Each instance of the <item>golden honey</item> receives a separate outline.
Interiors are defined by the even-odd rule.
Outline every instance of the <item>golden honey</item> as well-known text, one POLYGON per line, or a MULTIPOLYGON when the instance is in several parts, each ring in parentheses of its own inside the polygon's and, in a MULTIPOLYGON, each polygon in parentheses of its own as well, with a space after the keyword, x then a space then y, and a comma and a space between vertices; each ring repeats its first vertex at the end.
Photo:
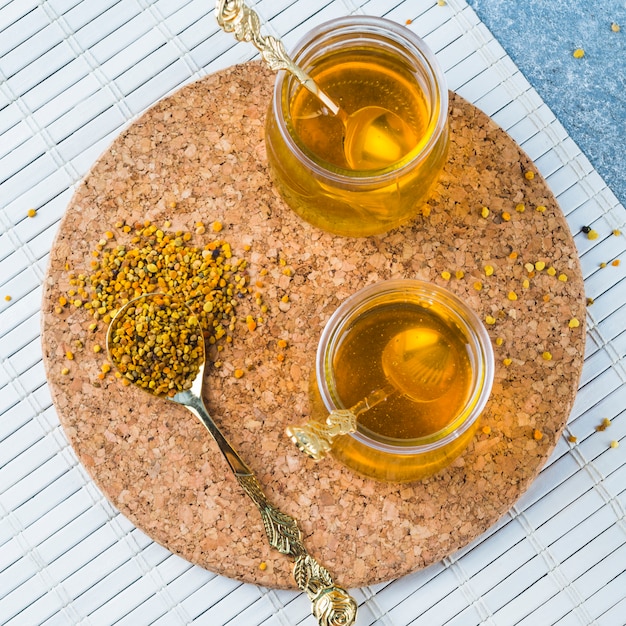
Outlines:
POLYGON ((366 236, 384 232, 410 220, 419 212, 433 183, 437 179, 446 160, 448 143, 447 110, 448 96, 442 73, 434 57, 421 40, 405 27, 381 18, 352 16, 322 25, 307 35, 292 56, 316 81, 345 114, 346 118, 334 115, 290 75, 279 73, 266 121, 265 140, 271 175, 276 187, 289 206, 303 219, 320 228, 343 236, 366 236), (369 117, 372 107, 377 112, 369 117))
MULTIPOLYGON (((476 314, 453 294, 435 285, 416 280, 391 280, 366 287, 341 304, 324 328, 318 349, 316 368, 316 388, 312 389, 312 416, 323 421, 332 410, 352 408, 364 399, 371 399, 370 408, 357 415, 357 432, 334 438, 331 453, 340 461, 358 472, 377 479, 398 482, 420 479, 439 471, 465 450, 479 425, 478 419, 490 395, 494 368, 493 352, 487 332, 476 314), (405 376, 386 356, 396 337, 407 335, 437 337, 438 346, 434 359, 432 350, 416 353, 427 365, 417 377, 405 376)), ((412 357, 406 362, 419 368, 419 360, 412 357)), ((394 358, 403 359, 403 351, 394 351, 394 358)))
POLYGON ((352 406, 378 389, 391 389, 385 399, 359 416, 360 429, 375 438, 400 440, 405 442, 432 435, 448 427, 463 408, 471 391, 472 376, 470 354, 467 346, 468 340, 462 329, 434 304, 427 308, 412 302, 397 302, 381 306, 357 319, 337 347, 333 361, 334 382, 336 391, 345 406, 352 406), (426 357, 426 363, 416 362, 416 367, 426 371, 427 377, 418 376, 404 384, 396 385, 385 370, 383 354, 386 348, 399 333, 425 334, 431 330, 443 338, 441 352, 434 363, 426 357), (438 377, 436 396, 433 400, 428 381, 423 384, 427 387, 425 395, 420 395, 420 379, 438 377))

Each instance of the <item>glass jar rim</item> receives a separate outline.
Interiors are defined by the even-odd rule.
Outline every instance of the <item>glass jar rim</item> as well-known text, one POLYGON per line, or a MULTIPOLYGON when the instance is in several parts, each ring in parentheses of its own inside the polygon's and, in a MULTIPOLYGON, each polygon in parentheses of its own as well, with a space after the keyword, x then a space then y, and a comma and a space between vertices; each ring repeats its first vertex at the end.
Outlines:
POLYGON ((440 438, 433 441, 434 434, 399 445, 371 438, 363 432, 357 431, 348 435, 369 448, 397 455, 415 455, 433 451, 443 447, 464 434, 474 423, 482 412, 489 398, 492 389, 495 367, 495 360, 489 334, 476 313, 457 296, 450 291, 438 285, 417 279, 390 279, 371 284, 354 293, 341 303, 328 320, 322 332, 318 345, 316 357, 316 375, 320 396, 325 407, 329 412, 340 407, 336 406, 327 387, 327 369, 329 345, 337 332, 353 312, 357 312, 371 301, 390 293, 419 295, 443 305, 446 309, 454 314, 456 319, 462 321, 465 328, 469 331, 468 336, 473 342, 473 348, 480 353, 477 381, 460 415, 464 414, 469 406, 469 412, 458 426, 440 438))
POLYGON ((284 70, 278 71, 272 97, 272 108, 276 116, 277 126, 284 142, 303 164, 319 177, 328 179, 339 185, 346 184, 353 185, 380 183, 396 178, 425 160, 435 147, 446 127, 448 114, 448 91, 443 71, 434 54, 423 40, 411 30, 396 22, 378 16, 361 16, 351 15, 323 22, 306 33, 295 45, 291 54, 292 59, 298 63, 298 56, 321 35, 335 36, 339 34, 358 35, 366 28, 368 34, 376 34, 389 37, 391 33, 399 38, 401 42, 416 58, 420 58, 434 93, 431 101, 439 101, 437 117, 428 125, 433 127, 421 149, 406 161, 400 160, 400 167, 396 163, 378 170, 369 170, 355 171, 338 168, 326 168, 309 156, 294 139, 288 129, 281 104, 283 88, 286 82, 297 80, 284 70))

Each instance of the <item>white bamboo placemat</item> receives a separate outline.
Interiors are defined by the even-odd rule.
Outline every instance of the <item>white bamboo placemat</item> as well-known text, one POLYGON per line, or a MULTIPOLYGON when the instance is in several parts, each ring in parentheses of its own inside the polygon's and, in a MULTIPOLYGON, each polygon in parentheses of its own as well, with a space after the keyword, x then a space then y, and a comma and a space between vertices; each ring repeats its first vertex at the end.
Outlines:
MULTIPOLYGON (((75 186, 120 130, 156 101, 186 83, 221 68, 256 57, 255 50, 218 30, 209 0, 0 0, 0 507, 0 624, 23 625, 195 624, 253 626, 313 625, 308 598, 298 593, 270 590, 230 580, 189 564, 151 541, 109 505, 78 463, 62 431, 50 399, 41 358, 39 319, 42 282, 53 237, 75 186)), ((359 624, 404 625, 543 624, 621 626, 626 622, 626 366, 626 240, 625 211, 559 123, 464 1, 450 0, 442 7, 434 0, 261 0, 254 5, 266 23, 266 32, 282 36, 289 48, 310 27, 340 15, 361 11, 407 23, 435 50, 453 89, 491 115, 529 154, 554 191, 576 237, 589 299, 587 352, 580 390, 565 434, 578 440, 576 444, 563 439, 530 490, 494 528, 464 550, 427 569, 386 584, 353 591, 360 604, 359 624), (588 225, 600 235, 591 240, 580 230, 588 225), (605 417, 612 421, 606 431, 595 431, 605 417)))

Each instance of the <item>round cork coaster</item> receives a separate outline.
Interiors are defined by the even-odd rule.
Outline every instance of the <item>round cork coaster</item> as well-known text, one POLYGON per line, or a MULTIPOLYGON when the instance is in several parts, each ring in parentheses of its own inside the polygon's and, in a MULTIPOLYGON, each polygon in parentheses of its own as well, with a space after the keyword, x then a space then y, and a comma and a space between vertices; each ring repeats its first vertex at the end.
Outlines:
POLYGON ((509 136, 472 105, 452 93, 450 105, 451 146, 448 163, 423 213, 407 226, 379 236, 346 240, 304 224, 281 200, 269 182, 262 129, 274 75, 254 61, 221 71, 186 87, 155 105, 117 138, 74 193, 53 247, 43 295, 43 349, 49 384, 62 425, 78 457, 112 503, 150 537, 190 561, 220 574, 270 587, 294 588, 291 559, 269 548, 258 511, 241 490, 207 431, 185 408, 122 385, 112 374, 97 376, 106 358, 93 347, 105 344, 105 323, 89 329, 94 320, 84 306, 59 305, 59 296, 67 297, 72 272, 88 274, 99 241, 132 246, 131 237, 115 224, 145 222, 194 234, 191 243, 200 247, 216 238, 229 242, 235 257, 247 259, 252 295, 240 299, 231 344, 224 341, 220 367, 207 367, 204 398, 219 427, 254 471, 272 503, 299 521, 308 550, 347 588, 393 579, 437 561, 478 537, 505 513, 536 477, 560 436, 575 397, 583 360, 585 307, 582 277, 573 240, 557 203, 533 164, 509 136), (310 408, 308 393, 318 338, 327 319, 345 298, 369 283, 399 277, 423 279, 447 286, 481 315, 493 340, 497 364, 493 392, 483 417, 483 427, 466 453, 447 469, 420 483, 388 484, 361 477, 329 458, 317 464, 301 455, 284 434, 286 425, 308 419, 310 408), (248 314, 263 318, 252 332, 244 321, 248 314), (217 220, 224 226, 218 234, 209 226, 217 220), (206 233, 196 233, 197 221, 206 224, 206 233))

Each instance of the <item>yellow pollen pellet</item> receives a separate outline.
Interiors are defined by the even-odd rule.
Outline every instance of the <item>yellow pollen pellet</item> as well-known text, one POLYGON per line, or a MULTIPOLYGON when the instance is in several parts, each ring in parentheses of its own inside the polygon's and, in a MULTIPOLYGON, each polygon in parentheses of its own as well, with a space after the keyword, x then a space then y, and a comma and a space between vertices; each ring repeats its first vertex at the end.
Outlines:
POLYGON ((36 209, 32 208, 27 211, 27 216, 30 218, 34 218, 37 214, 37 213, 36 209))
POLYGON ((450 272, 446 271, 442 271, 441 274, 442 278, 447 281, 448 280, 450 280, 451 276, 450 272))
POLYGON ((542 358, 547 361, 549 361, 553 359, 552 354, 548 351, 544 351, 542 354, 542 358))
POLYGON ((578 441, 577 437, 573 435, 569 435, 567 438, 567 440, 568 442, 573 444, 577 442, 578 441))
POLYGON ((522 283, 523 288, 527 289, 530 287, 530 283, 529 279, 524 279, 522 283))
POLYGON ((583 57, 584 57, 585 54, 584 49, 580 48, 578 48, 573 51, 573 57, 579 59, 583 57))
POLYGON ((513 291, 511 291, 507 294, 507 298, 512 301, 516 301, 518 298, 517 294, 513 291))
POLYGON ((282 302, 285 303, 289 302, 289 296, 287 295, 283 295, 281 299, 282 302))
POLYGON ((484 427, 483 425, 482 431, 485 435, 489 435, 491 432, 491 427, 487 425, 485 425, 484 427))
POLYGON ((566 274, 562 273, 563 274, 559 274, 558 279, 559 281, 563 282, 567 282, 568 278, 566 274))
POLYGON ((465 276, 465 272, 462 270, 457 270, 455 273, 455 277, 460 280, 461 279, 465 276))
POLYGON ((221 222, 219 221, 214 221, 211 226, 213 232, 220 232, 223 228, 223 226, 221 222))
POLYGON ((267 563, 263 561, 259 564, 259 568, 261 571, 265 571, 267 568, 267 563))
POLYGON ((69 351, 66 351, 65 355, 68 360, 72 360, 74 359, 74 355, 73 352, 69 351))
POLYGON ((523 213, 525 210, 525 204, 523 203, 518 203, 515 208, 516 212, 521 213, 523 213))
POLYGON ((550 267, 546 270, 547 272, 547 274, 551 276, 555 276, 556 274, 556 270, 554 267, 550 267))
POLYGON ((535 176, 535 174, 533 171, 529 170, 524 173, 524 177, 528 180, 533 180, 535 176))
POLYGON ((473 282, 473 286, 475 290, 480 291, 483 287, 483 286, 482 282, 478 281, 473 282))
POLYGON ((8 302, 12 300, 12 296, 10 295, 6 295, 4 300, 8 302))
POLYGON ((594 240, 598 238, 599 236, 598 232, 592 229, 590 229, 590 230, 586 232, 587 238, 590 240, 594 240))
POLYGON ((551 298, 549 294, 546 294, 542 296, 543 301, 547 303, 548 302, 549 302, 551 298))
POLYGON ((569 328, 576 328, 580 326, 580 323, 578 319, 576 318, 572 318, 568 323, 569 328))
POLYGON ((108 373, 111 369, 111 365, 107 363, 103 363, 101 367, 101 371, 104 373, 108 373))
POLYGON ((446 6, 447 4, 446 0, 437 0, 437 5, 441 7, 446 6))
POLYGON ((512 361, 512 359, 507 357, 508 358, 503 359, 503 364, 507 367, 511 365, 512 361))
POLYGON ((535 268, 534 264, 530 263, 526 263, 524 266, 524 267, 528 273, 530 273, 534 272, 535 268))
POLYGON ((490 276, 493 275, 494 271, 494 270, 493 266, 489 265, 487 265, 484 267, 484 271, 486 276, 490 276))
POLYGON ((611 30, 616 33, 621 31, 621 28, 619 24, 615 22, 614 21, 611 25, 611 30))
POLYGON ((61 370, 61 374, 64 375, 68 375, 70 371, 68 368, 64 368, 61 370))
POLYGON ((535 441, 540 441, 543 437, 543 433, 539 430, 538 429, 534 429, 533 434, 533 439, 537 440, 535 441))
POLYGON ((542 271, 545 267, 545 262, 541 261, 537 261, 534 265, 535 270, 540 271, 542 271))
POLYGON ((495 341, 496 345, 499 346, 503 345, 504 341, 505 340, 501 337, 497 337, 495 341))
POLYGON ((98 353, 101 352, 102 348, 99 344, 95 344, 93 347, 93 349, 94 353, 98 353))
POLYGON ((621 235, 621 231, 618 229, 614 229, 612 232, 613 235, 615 236, 619 236, 621 235))
POLYGON ((614 259, 616 260, 612 261, 611 265, 616 267, 620 265, 620 260, 618 259, 614 259))
POLYGON ((288 345, 286 340, 282 339, 281 339, 277 341, 277 346, 282 349, 286 348, 287 346, 288 345))
POLYGON ((234 377, 238 379, 244 376, 244 371, 241 369, 235 369, 234 372, 234 377))
POLYGON ((510 213, 508 212, 503 212, 501 216, 504 221, 510 221, 511 217, 510 213))
POLYGON ((612 440, 610 443, 610 447, 614 449, 618 447, 619 447, 619 441, 615 440, 612 440))
POLYGON ((486 207, 482 207, 481 211, 481 215, 483 218, 487 218, 489 215, 490 214, 490 210, 486 207))
POLYGON ((518 253, 517 251, 513 251, 507 256, 511 259, 514 260, 518 258, 518 253))
POLYGON ((546 211, 546 207, 543 205, 539 205, 536 207, 536 211, 542 213, 546 211))
POLYGON ((485 318, 485 322, 488 324, 492 325, 496 323, 496 319, 492 316, 491 315, 487 315, 485 318))
POLYGON ((606 262, 601 262, 599 265, 600 268, 605 268, 607 266, 606 262))

